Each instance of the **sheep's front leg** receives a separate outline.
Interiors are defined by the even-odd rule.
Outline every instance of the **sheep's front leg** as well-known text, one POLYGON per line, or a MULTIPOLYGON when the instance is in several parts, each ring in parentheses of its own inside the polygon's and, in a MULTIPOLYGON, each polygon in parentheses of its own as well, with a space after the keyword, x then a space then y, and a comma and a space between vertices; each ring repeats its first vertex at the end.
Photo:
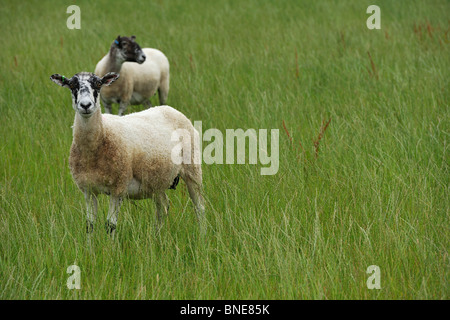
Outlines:
POLYGON ((93 230, 94 223, 96 219, 97 215, 97 210, 98 206, 97 205, 97 199, 96 195, 87 191, 84 192, 86 202, 87 210, 87 220, 86 229, 87 233, 91 233, 93 230))
POLYGON ((119 106, 119 110, 118 115, 120 116, 124 115, 125 112, 129 104, 129 102, 127 102, 121 101, 119 106))
POLYGON ((117 223, 118 214, 119 212, 122 199, 120 197, 111 195, 110 198, 108 215, 107 216, 106 228, 107 232, 114 236, 115 231, 117 223))
POLYGON ((102 99, 103 100, 101 100, 103 104, 105 109, 105 113, 110 114, 112 113, 112 104, 107 102, 106 101, 102 99))
POLYGON ((106 105, 105 103, 105 113, 108 114, 112 114, 112 105, 110 104, 106 105))

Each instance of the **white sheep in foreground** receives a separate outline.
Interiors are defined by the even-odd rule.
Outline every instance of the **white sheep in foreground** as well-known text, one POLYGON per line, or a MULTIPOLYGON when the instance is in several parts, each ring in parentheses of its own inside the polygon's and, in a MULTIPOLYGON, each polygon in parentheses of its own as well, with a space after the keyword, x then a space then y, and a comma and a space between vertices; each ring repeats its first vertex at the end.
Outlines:
POLYGON ((120 76, 111 72, 100 78, 91 73, 81 72, 68 79, 58 74, 51 75, 50 79, 59 85, 71 89, 72 95, 72 106, 76 112, 73 128, 73 140, 70 152, 69 163, 71 173, 77 185, 85 195, 87 206, 87 231, 90 232, 93 228, 97 213, 97 196, 102 193, 110 195, 110 204, 107 219, 107 228, 113 234, 115 229, 121 201, 124 198, 139 199, 152 198, 156 204, 157 231, 161 227, 162 214, 167 213, 169 202, 165 191, 170 188, 174 189, 180 177, 185 181, 190 197, 194 203, 201 230, 204 231, 204 201, 201 193, 202 181, 201 164, 195 164, 194 155, 199 152, 199 144, 193 141, 200 136, 189 119, 180 112, 168 106, 159 106, 121 117, 108 114, 102 114, 98 97, 101 88, 109 85, 120 76), (182 146, 181 153, 191 155, 191 159, 180 164, 172 162, 172 153, 176 142, 172 141, 172 135, 178 128, 188 132, 192 140, 182 146))
POLYGON ((123 115, 128 105, 136 105, 141 104, 149 108, 152 107, 150 98, 158 91, 160 105, 165 105, 169 90, 169 63, 167 58, 161 51, 150 48, 141 49, 139 45, 135 42, 135 36, 127 37, 122 37, 118 36, 111 45, 109 53, 102 58, 97 64, 94 72, 97 76, 101 77, 110 72, 120 74, 120 78, 111 86, 102 88, 100 95, 105 108, 105 113, 111 113, 111 109, 112 103, 119 103, 119 115, 123 115))

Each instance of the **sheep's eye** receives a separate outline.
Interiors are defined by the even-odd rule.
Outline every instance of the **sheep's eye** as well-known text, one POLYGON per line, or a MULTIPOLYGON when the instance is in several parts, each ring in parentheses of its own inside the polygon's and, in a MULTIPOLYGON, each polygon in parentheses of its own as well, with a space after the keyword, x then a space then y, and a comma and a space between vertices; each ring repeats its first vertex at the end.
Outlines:
POLYGON ((97 88, 101 88, 102 84, 102 82, 101 81, 97 81, 96 84, 97 88))

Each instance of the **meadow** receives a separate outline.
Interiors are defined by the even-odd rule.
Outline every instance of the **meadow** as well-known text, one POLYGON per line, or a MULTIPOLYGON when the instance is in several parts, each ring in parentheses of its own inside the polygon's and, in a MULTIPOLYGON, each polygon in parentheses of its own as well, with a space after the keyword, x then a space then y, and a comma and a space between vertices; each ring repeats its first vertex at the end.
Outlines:
MULTIPOLYGON (((243 1, 109 1, 75 1, 81 10, 81 30, 66 28, 68 1, 1 1, 2 46, 0 56, 0 299, 449 299, 449 134, 450 62, 448 1, 288 1, 257 0, 243 1), (68 166, 74 116, 69 91, 58 87, 48 79, 54 72, 70 77, 79 71, 92 71, 118 35, 136 35, 139 45, 163 50, 172 65, 168 104, 186 114, 193 121, 202 121, 203 129, 279 129, 279 171, 274 175, 260 175, 261 164, 203 164, 203 175, 208 231, 202 237, 183 181, 168 193, 172 205, 160 235, 154 233, 155 208, 151 200, 123 203, 115 239, 111 239, 104 230, 109 199, 100 196, 98 220, 91 240, 87 242, 84 198, 73 182, 68 166), (381 30, 368 30, 366 7, 376 3, 381 9, 381 30), (79 265, 81 272, 81 290, 69 290, 66 285, 69 265, 79 265), (368 290, 366 269, 373 264, 380 267, 381 289, 368 290)), ((127 112, 143 111, 143 106, 132 106, 127 112)))

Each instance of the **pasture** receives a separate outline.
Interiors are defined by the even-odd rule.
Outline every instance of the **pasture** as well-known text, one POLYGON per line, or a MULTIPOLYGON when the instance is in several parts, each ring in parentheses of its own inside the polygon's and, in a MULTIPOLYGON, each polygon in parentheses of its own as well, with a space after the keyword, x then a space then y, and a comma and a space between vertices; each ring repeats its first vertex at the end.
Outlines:
MULTIPOLYGON (((449 110, 450 92, 449 1, 419 1, 240 1, 103 1, 1 1, 2 48, 0 52, 0 250, 0 299, 449 299, 449 110), (106 196, 99 199, 99 215, 91 241, 87 241, 84 197, 73 182, 68 166, 74 116, 69 90, 58 87, 48 79, 55 72, 69 77, 80 71, 92 71, 118 35, 135 36, 141 47, 158 48, 166 54, 172 67, 168 103, 194 121, 202 121, 203 131, 213 127, 225 133, 227 129, 279 129, 279 171, 273 175, 260 175, 262 164, 202 164, 208 231, 202 238, 184 182, 168 192, 171 210, 159 235, 154 234, 155 206, 150 200, 123 203, 114 241, 104 232, 108 204, 106 196), (381 8, 381 30, 368 30, 366 8, 373 3, 381 8), (67 6, 74 4, 81 8, 81 30, 66 28, 67 6), (66 285, 69 265, 79 265, 81 272, 81 290, 69 290, 66 285), (368 266, 380 266, 381 290, 367 288, 368 266)), ((143 110, 143 106, 129 106, 127 113, 143 110)), ((151 104, 159 104, 156 95, 151 104)))

